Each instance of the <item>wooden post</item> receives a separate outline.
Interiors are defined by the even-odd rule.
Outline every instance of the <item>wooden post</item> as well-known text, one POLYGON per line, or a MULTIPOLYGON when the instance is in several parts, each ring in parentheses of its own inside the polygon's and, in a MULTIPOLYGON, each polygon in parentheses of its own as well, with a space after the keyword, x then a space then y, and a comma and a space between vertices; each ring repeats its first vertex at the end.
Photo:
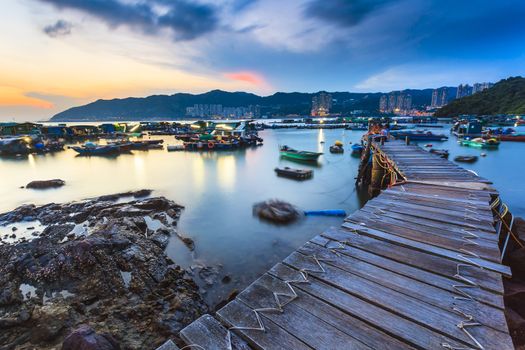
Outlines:
POLYGON ((371 182, 368 190, 369 196, 373 197, 377 196, 380 192, 382 188, 382 181, 384 174, 384 170, 380 162, 379 154, 377 152, 373 154, 372 165, 371 182))
POLYGON ((406 135, 405 140, 406 145, 410 145, 410 140, 408 135, 407 137, 406 135))

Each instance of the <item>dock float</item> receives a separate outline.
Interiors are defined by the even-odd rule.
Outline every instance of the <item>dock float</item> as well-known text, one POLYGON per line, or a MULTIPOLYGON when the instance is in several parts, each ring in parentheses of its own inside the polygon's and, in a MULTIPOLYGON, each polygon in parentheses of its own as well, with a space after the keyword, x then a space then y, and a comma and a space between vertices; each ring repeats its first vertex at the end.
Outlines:
POLYGON ((502 279, 511 276, 510 268, 502 264, 498 245, 499 239, 491 205, 498 194, 488 181, 450 162, 427 152, 416 146, 408 146, 400 142, 388 142, 383 145, 374 145, 374 152, 386 157, 397 173, 398 183, 383 191, 359 210, 347 217, 341 227, 331 228, 313 238, 273 267, 212 316, 204 315, 183 329, 180 334, 188 349, 458 349, 514 349, 504 314, 502 279))

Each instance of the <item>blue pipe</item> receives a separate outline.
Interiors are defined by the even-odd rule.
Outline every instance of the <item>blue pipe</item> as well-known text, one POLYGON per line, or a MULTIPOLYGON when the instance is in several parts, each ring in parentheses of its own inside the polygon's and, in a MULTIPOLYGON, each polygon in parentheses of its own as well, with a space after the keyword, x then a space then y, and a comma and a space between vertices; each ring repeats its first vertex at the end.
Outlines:
POLYGON ((345 211, 341 209, 330 209, 326 210, 316 210, 304 211, 305 216, 345 216, 347 215, 345 211))

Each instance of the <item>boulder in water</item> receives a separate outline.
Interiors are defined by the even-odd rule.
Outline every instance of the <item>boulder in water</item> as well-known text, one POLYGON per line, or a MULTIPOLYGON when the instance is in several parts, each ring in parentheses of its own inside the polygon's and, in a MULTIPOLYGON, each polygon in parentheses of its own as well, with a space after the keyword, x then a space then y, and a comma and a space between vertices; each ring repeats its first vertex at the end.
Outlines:
POLYGON ((301 212, 293 205, 289 203, 277 199, 273 199, 262 202, 256 203, 253 207, 253 213, 262 219, 276 223, 283 224, 291 223, 296 220, 301 216, 301 212))
POLYGON ((65 181, 60 179, 54 179, 50 180, 44 180, 32 181, 26 185, 26 188, 33 189, 44 189, 61 187, 61 186, 65 185, 65 181))

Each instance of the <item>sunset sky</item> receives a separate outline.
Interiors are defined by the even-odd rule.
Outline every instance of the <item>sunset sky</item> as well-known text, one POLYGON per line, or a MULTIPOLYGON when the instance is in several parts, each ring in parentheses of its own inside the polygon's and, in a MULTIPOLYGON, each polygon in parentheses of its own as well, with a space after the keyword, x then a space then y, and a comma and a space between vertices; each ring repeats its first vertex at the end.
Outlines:
POLYGON ((497 80, 512 75, 525 75, 525 1, 391 0, 233 0, 198 1, 178 0, 1 0, 0 29, 2 33, 0 49, 0 120, 43 120, 66 108, 100 99, 182 92, 201 93, 212 89, 239 90, 265 95, 280 91, 387 91, 406 88, 422 88, 497 80))

